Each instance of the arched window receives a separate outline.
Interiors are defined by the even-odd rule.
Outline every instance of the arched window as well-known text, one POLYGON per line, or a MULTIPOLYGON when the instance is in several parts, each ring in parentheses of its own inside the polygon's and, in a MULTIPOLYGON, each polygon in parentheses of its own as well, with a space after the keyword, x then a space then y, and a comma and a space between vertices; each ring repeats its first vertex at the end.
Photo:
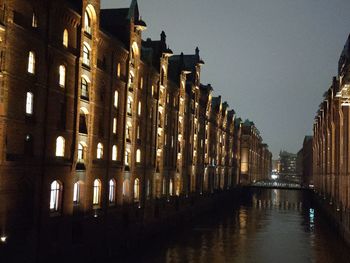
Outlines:
POLYGON ((128 122, 126 125, 126 139, 129 140, 131 139, 131 123, 128 122))
POLYGON ((60 207, 61 198, 62 188, 61 184, 57 181, 56 180, 51 183, 50 201, 50 211, 53 212, 59 211, 60 207))
POLYGON ((56 142, 56 156, 59 157, 64 157, 65 147, 65 140, 62 136, 58 136, 60 137, 57 137, 56 142))
POLYGON ((34 98, 33 93, 29 92, 27 92, 26 95, 26 114, 31 115, 33 114, 33 104, 34 98))
POLYGON ((136 162, 139 163, 141 162, 141 150, 139 149, 137 149, 136 154, 136 162))
POLYGON ((144 88, 143 87, 143 78, 141 76, 140 81, 140 89, 144 88))
POLYGON ((118 91, 115 91, 114 94, 114 107, 117 108, 118 108, 118 105, 119 95, 118 91))
POLYGON ((127 150, 125 152, 125 165, 127 165, 127 167, 130 163, 130 152, 131 151, 127 150))
POLYGON ((164 77, 165 79, 164 67, 163 68, 162 66, 160 79, 161 85, 164 85, 164 77))
POLYGON ((89 12, 85 12, 84 24, 84 28, 85 32, 91 35, 91 19, 88 13, 89 12))
POLYGON ((87 120, 88 112, 85 108, 81 108, 79 115, 79 133, 86 134, 88 134, 88 129, 87 120))
POLYGON ((59 68, 59 84, 61 87, 65 87, 66 77, 66 67, 62 65, 60 65, 59 68))
POLYGON ((34 13, 33 12, 32 19, 32 26, 33 28, 37 28, 38 27, 38 23, 36 14, 34 13))
POLYGON ((102 159, 103 157, 103 147, 102 143, 98 143, 97 148, 97 159, 102 159))
POLYGON ((117 77, 119 78, 121 75, 120 76, 121 72, 121 66, 119 62, 117 65, 117 77))
POLYGON ((32 51, 30 51, 28 57, 28 67, 27 69, 28 73, 35 74, 35 53, 32 51))
POLYGON ((173 181, 174 180, 170 179, 169 186, 169 192, 170 196, 173 196, 173 181))
POLYGON ((112 160, 115 161, 117 160, 117 146, 115 145, 113 145, 112 150, 112 160))
POLYGON ((141 101, 139 101, 138 104, 138 116, 141 116, 141 101))
POLYGON ((100 205, 101 189, 101 184, 100 180, 96 179, 95 178, 93 185, 93 205, 100 205))
POLYGON ((78 162, 84 162, 85 156, 85 152, 86 150, 84 145, 81 141, 78 145, 78 162))
POLYGON ((74 182, 73 191, 73 202, 74 204, 78 204, 80 200, 80 184, 81 183, 77 182, 75 184, 74 182))
POLYGON ((111 179, 109 182, 109 203, 111 203, 111 204, 115 203, 115 194, 116 184, 114 179, 111 179))
POLYGON ((132 99, 129 95, 127 101, 127 112, 130 116, 132 113, 132 99))
POLYGON ((87 100, 89 99, 89 83, 83 76, 81 79, 81 98, 87 100))
POLYGON ((136 180, 135 178, 134 185, 134 200, 135 202, 139 202, 140 200, 140 183, 138 177, 136 180))
POLYGON ((89 46, 85 43, 84 42, 83 49, 83 64, 87 65, 85 66, 90 66, 90 50, 89 46))
POLYGON ((113 118, 113 134, 116 134, 117 132, 117 118, 113 118))
POLYGON ((66 28, 63 32, 63 43, 62 41, 63 46, 67 48, 69 43, 68 31, 66 28))

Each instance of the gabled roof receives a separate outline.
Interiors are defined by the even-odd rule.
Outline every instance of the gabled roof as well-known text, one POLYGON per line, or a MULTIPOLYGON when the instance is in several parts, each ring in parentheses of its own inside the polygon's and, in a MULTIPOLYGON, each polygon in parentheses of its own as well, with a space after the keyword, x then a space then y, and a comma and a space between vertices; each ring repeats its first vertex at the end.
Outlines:
POLYGON ((118 37, 122 41, 126 44, 128 44, 130 34, 130 30, 129 26, 132 19, 136 23, 140 22, 145 23, 140 20, 138 7, 137 0, 133 0, 129 8, 104 9, 100 9, 100 24, 102 29, 113 35, 118 37))
POLYGON ((190 81, 194 82, 195 78, 196 65, 199 64, 204 64, 204 62, 200 59, 198 46, 197 47, 194 54, 189 55, 185 55, 182 53, 179 55, 175 55, 169 58, 169 63, 173 64, 177 70, 178 71, 180 72, 184 70, 189 71, 192 73, 188 75, 187 80, 190 81))
POLYGON ((173 54, 172 53, 172 51, 167 47, 166 40, 166 35, 164 31, 162 31, 160 35, 160 40, 151 40, 149 37, 146 41, 142 41, 142 46, 144 47, 153 49, 153 64, 158 71, 160 70, 160 57, 161 59, 163 53, 173 54))

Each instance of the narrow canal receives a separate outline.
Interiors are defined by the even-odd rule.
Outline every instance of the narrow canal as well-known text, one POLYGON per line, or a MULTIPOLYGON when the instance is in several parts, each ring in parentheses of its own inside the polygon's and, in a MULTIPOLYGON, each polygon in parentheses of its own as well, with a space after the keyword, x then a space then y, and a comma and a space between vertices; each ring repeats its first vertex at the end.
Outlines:
POLYGON ((215 215, 206 216, 202 218, 192 226, 182 232, 170 235, 159 241, 149 240, 153 244, 143 251, 139 251, 125 262, 203 262, 213 263, 228 262, 250 262, 254 263, 265 262, 301 263, 306 262, 328 263, 335 262, 350 262, 350 250, 331 228, 319 212, 310 204, 308 194, 302 191, 291 190, 256 189, 246 194, 241 203, 234 209, 229 209, 220 212, 215 215))

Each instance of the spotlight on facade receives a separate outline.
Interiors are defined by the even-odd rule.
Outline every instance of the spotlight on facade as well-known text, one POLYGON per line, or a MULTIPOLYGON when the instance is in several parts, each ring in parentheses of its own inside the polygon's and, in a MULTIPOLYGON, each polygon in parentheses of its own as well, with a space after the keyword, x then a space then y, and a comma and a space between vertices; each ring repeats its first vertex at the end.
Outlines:
POLYGON ((0 241, 3 243, 5 243, 7 239, 7 236, 4 235, 0 237, 0 241))

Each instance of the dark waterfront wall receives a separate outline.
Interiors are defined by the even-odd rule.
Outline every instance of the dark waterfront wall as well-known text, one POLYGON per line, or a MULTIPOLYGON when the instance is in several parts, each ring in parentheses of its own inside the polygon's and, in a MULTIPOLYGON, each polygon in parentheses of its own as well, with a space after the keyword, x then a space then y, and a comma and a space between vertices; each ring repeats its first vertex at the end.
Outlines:
POLYGON ((328 200, 323 196, 318 193, 313 193, 313 197, 314 203, 319 209, 330 224, 330 226, 334 232, 344 239, 350 248, 350 213, 347 209, 346 211, 340 209, 332 202, 328 200))
MULTIPOLYGON (((92 262, 104 262, 109 259, 116 259, 118 263, 120 258, 126 258, 132 254, 137 250, 141 250, 148 246, 151 239, 155 241, 167 235, 175 236, 177 231, 181 232, 194 221, 198 220, 202 216, 210 217, 226 207, 233 207, 240 198, 241 193, 241 189, 238 188, 230 191, 205 194, 201 197, 191 196, 187 198, 177 198, 170 201, 164 200, 155 200, 145 208, 139 208, 136 206, 126 206, 120 209, 117 215, 113 216, 106 214, 101 214, 95 217, 87 217, 82 221, 73 221, 74 230, 71 242, 59 242, 60 237, 67 235, 72 230, 59 228, 56 233, 57 236, 49 236, 57 240, 57 245, 52 248, 52 244, 42 244, 35 250, 36 255, 30 254, 24 243, 22 245, 17 242, 14 246, 10 241, 7 247, 0 245, 0 256, 1 262, 49 262, 92 262)), ((57 227, 62 223, 57 222, 57 227)), ((72 218, 64 218, 68 221, 72 218)))

